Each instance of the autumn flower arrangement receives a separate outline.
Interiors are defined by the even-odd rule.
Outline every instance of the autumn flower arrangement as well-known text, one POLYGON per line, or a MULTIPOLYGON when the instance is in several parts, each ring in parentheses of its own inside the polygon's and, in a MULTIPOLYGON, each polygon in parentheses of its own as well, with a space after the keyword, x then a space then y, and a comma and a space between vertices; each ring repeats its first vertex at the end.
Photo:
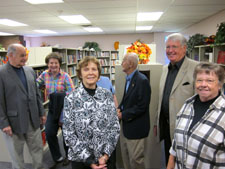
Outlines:
POLYGON ((152 53, 151 49, 150 48, 147 44, 143 43, 139 40, 135 41, 137 42, 132 43, 132 45, 131 46, 127 48, 127 53, 131 53, 132 52, 137 54, 139 58, 139 64, 147 64, 149 61, 150 56, 152 53))

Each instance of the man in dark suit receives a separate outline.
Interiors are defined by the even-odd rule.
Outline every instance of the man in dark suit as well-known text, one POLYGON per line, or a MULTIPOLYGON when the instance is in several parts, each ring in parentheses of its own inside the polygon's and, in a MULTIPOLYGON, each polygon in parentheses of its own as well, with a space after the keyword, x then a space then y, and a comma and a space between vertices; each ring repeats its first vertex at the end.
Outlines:
POLYGON ((149 111, 149 107, 151 94, 151 90, 150 86, 149 81, 145 75, 141 73, 137 70, 138 60, 137 54, 133 53, 129 53, 124 56, 124 58, 122 63, 123 71, 127 74, 126 78, 126 82, 123 99, 119 106, 118 112, 118 116, 122 121, 122 126, 120 138, 121 147, 121 151, 123 160, 124 168, 127 169, 145 169, 144 162, 144 140, 148 135, 150 127, 149 111))
POLYGON ((23 153, 24 145, 26 143, 33 161, 33 169, 43 169, 43 165, 42 161, 43 157, 43 147, 40 128, 40 123, 44 124, 46 120, 42 103, 38 89, 36 83, 36 78, 35 73, 31 67, 24 66, 27 60, 25 48, 19 44, 13 44, 8 47, 8 51, 7 55, 9 59, 8 63, 0 67, 0 127, 6 140, 6 144, 12 143, 13 148, 9 149, 13 164, 14 168, 25 169, 23 153))

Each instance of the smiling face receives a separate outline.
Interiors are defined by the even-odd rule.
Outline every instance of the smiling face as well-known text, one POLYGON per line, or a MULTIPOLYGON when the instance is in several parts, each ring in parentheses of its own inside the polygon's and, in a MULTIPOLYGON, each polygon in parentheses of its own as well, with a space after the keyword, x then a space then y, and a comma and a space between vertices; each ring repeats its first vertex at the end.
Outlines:
POLYGON ((172 64, 174 64, 178 62, 185 56, 186 52, 186 48, 185 44, 183 47, 181 44, 179 40, 175 41, 171 40, 168 40, 166 44, 166 52, 167 56, 171 63, 172 64))
POLYGON ((54 74, 58 74, 60 70, 60 65, 58 59, 52 58, 50 60, 49 58, 48 67, 49 71, 54 74))
POLYGON ((199 95, 201 101, 204 102, 210 100, 214 98, 219 94, 219 90, 221 89, 221 86, 219 82, 218 78, 214 72, 211 72, 208 74, 204 72, 202 72, 197 74, 195 82, 195 87, 196 91, 199 95))
POLYGON ((92 62, 88 62, 88 65, 81 68, 81 78, 83 83, 85 87, 91 89, 95 89, 96 87, 96 82, 97 82, 99 78, 99 74, 98 69, 96 64, 92 62))

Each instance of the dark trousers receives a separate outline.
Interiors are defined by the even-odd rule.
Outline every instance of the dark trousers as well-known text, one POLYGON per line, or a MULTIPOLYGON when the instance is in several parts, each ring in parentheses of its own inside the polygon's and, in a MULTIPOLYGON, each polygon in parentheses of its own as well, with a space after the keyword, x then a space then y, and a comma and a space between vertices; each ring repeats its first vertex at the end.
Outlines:
MULTIPOLYGON (((107 163, 107 169, 116 169, 116 148, 111 155, 107 163)), ((86 163, 72 161, 71 162, 72 169, 90 169, 92 168, 86 165, 84 164, 86 163)))
POLYGON ((169 158, 170 153, 169 152, 171 145, 170 130, 169 124, 170 123, 166 122, 165 128, 164 131, 165 129, 164 138, 164 146, 165 154, 166 166, 167 166, 169 158))
MULTIPOLYGON (((60 127, 58 123, 59 121, 55 119, 54 115, 48 112, 47 121, 45 125, 46 138, 49 146, 49 149, 51 153, 53 160, 56 161, 61 157, 62 157, 60 150, 59 144, 58 141, 57 133, 59 128, 60 127)), ((64 148, 67 158, 68 148, 65 144, 64 139, 63 142, 64 148)))
POLYGON ((71 161, 71 163, 72 169, 90 169, 92 168, 88 166, 81 162, 79 162, 71 161))

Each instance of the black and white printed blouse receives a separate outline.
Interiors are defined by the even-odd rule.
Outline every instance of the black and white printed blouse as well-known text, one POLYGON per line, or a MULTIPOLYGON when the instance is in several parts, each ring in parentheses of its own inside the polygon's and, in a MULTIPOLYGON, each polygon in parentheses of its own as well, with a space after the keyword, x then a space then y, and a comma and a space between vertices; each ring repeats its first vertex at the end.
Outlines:
POLYGON ((119 121, 117 115, 115 105, 113 99, 112 93, 109 91, 100 87, 97 87, 94 96, 89 95, 81 83, 80 87, 66 97, 64 101, 64 110, 63 129, 63 133, 66 145, 69 146, 68 155, 68 159, 72 161, 83 162, 88 164, 97 163, 99 158, 103 155, 106 154, 110 156, 116 146, 119 137, 120 129, 119 121))

